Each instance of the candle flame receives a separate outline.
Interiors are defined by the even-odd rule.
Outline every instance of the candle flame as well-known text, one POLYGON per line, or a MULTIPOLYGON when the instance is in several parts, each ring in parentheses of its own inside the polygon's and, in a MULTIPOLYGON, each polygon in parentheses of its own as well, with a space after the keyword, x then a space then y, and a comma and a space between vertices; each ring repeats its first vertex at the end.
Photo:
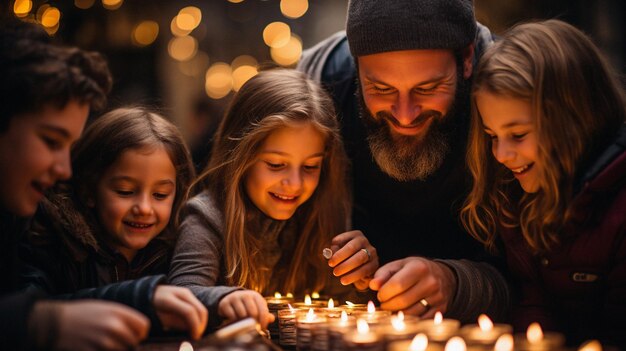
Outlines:
POLYGON ((281 293, 277 292, 275 292, 274 297, 277 298, 282 298, 282 297, 281 293))
POLYGON ((292 313, 296 311, 296 309, 295 309, 290 305, 292 304, 288 304, 288 306, 290 310, 292 313))
POLYGON ((362 319, 358 319, 357 322, 357 330, 359 334, 367 334, 369 331, 369 326, 366 320, 362 319))
POLYGON ((354 307, 355 304, 349 301, 346 301, 346 305, 351 308, 354 307))
POLYGON ((317 317, 313 309, 314 308, 310 308, 307 314, 306 315, 306 319, 304 319, 308 322, 314 322, 317 317))
POLYGON ((529 325, 526 335, 528 340, 531 344, 534 343, 540 342, 543 338, 543 332, 539 324, 539 323, 534 322, 529 325))
POLYGON ((478 318, 478 323, 481 330, 485 332, 491 331, 493 328, 493 323, 490 318, 486 315, 485 314, 481 314, 478 318))
POLYGON ((494 347, 494 351, 513 351, 514 345, 514 340, 512 335, 510 334, 503 334, 498 338, 494 347))
POLYGON ((313 292, 311 295, 312 298, 314 299, 318 299, 320 298, 320 294, 317 292, 313 292))
POLYGON ((397 318, 400 320, 404 321, 405 317, 404 319, 404 315, 403 311, 399 311, 397 315, 397 318))
POLYGON ((428 345, 428 339, 426 335, 422 333, 420 333, 415 336, 410 344, 409 349, 409 351, 424 351, 427 349, 428 345))
POLYGON ((183 342, 182 342, 179 348, 179 351, 193 351, 193 347, 192 346, 189 342, 185 341, 183 342))
POLYGON ((304 301, 305 305, 311 305, 312 303, 311 297, 307 294, 306 293, 304 301))
POLYGON ((376 310, 374 303, 370 300, 367 305, 367 310, 369 314, 373 314, 376 310))
POLYGON ((461 337, 455 336, 448 340, 448 341, 445 346, 445 351, 466 351, 466 345, 464 341, 461 337))
POLYGON ((293 298, 293 294, 291 293, 287 293, 286 296, 288 298, 293 298))
POLYGON ((395 331, 402 331, 406 329, 406 326, 404 320, 394 316, 394 317, 391 318, 391 323, 395 331))
POLYGON ((341 318, 340 316, 341 322, 345 322, 344 323, 348 321, 348 316, 346 312, 347 311, 342 311, 341 314, 341 318))
POLYGON ((330 309, 334 308, 334 301, 331 297, 328 302, 328 308, 330 309))
POLYGON ((582 344, 578 349, 578 351, 602 351, 602 347, 601 343, 597 340, 591 340, 582 344))
POLYGON ((443 319, 442 313, 439 311, 437 311, 434 317, 434 324, 436 325, 440 325, 442 323, 443 319))

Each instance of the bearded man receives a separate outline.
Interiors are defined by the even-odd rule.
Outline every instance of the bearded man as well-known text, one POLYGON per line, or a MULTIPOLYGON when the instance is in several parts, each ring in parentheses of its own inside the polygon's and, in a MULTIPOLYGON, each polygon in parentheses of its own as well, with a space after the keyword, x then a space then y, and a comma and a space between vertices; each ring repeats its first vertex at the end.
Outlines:
MULTIPOLYGON (((503 319, 508 311, 509 293, 505 280, 491 263, 497 262, 461 228, 459 210, 470 185, 465 163, 465 152, 470 113, 470 90, 472 70, 476 59, 494 39, 488 29, 475 21, 472 0, 351 0, 349 4, 346 31, 335 34, 304 53, 298 67, 323 84, 333 96, 341 124, 345 147, 351 162, 351 177, 354 201, 352 224, 355 232, 361 231, 376 249, 381 266, 368 286, 377 293, 382 308, 402 311, 431 318, 437 310, 466 322, 475 321, 479 313, 486 313, 494 319, 503 319)), ((363 273, 357 270, 347 275, 360 280, 363 273)), ((364 250, 363 260, 369 260, 368 252, 364 250)))

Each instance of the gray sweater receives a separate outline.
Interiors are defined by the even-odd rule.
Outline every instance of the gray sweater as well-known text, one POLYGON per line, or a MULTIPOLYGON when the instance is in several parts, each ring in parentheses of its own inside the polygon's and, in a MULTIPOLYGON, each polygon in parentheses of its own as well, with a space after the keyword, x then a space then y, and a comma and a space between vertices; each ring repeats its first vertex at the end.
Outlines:
MULTIPOLYGON (((208 307, 210 314, 210 325, 218 324, 217 309, 219 302, 225 295, 243 288, 226 286, 223 250, 223 234, 224 226, 223 214, 207 190, 189 200, 185 206, 183 220, 179 229, 179 235, 170 268, 168 280, 171 284, 188 287, 208 307)), ((263 258, 262 265, 272 273, 266 293, 272 293, 277 290, 277 284, 284 276, 295 247, 297 238, 297 228, 294 220, 276 221, 266 217, 259 222, 260 229, 257 234, 263 236, 261 254, 263 258)), ((328 285, 322 292, 333 297, 361 302, 372 297, 368 292, 358 292, 352 287, 342 286, 337 277, 328 277, 328 285)), ((332 276, 330 267, 327 273, 332 276)))

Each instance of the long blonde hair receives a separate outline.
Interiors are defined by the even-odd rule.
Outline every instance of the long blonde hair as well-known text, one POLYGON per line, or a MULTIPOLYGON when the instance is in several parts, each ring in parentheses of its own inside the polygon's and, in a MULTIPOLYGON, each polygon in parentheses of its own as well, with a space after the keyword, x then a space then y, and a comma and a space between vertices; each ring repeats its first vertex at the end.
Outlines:
POLYGON ((309 123, 325 137, 325 152, 318 186, 310 199, 299 208, 294 215, 297 222, 298 237, 287 275, 280 290, 298 293, 308 288, 322 289, 326 281, 326 268, 321 253, 324 246, 329 244, 331 237, 345 231, 349 210, 349 197, 345 180, 347 161, 339 134, 338 126, 332 101, 319 85, 309 79, 302 73, 292 70, 279 69, 261 72, 244 84, 231 103, 215 137, 212 156, 207 167, 196 182, 202 184, 216 199, 224 215, 224 258, 226 269, 226 280, 230 284, 262 291, 267 287, 271 273, 260 269, 259 239, 255 239, 252 217, 260 212, 247 197, 243 184, 247 172, 256 161, 262 144, 273 131, 295 124, 309 123), (314 286, 307 286, 310 277, 314 277, 314 286))
POLYGON ((572 26, 556 19, 543 22, 522 24, 513 28, 487 51, 478 64, 473 87, 472 116, 468 146, 467 161, 474 183, 461 214, 464 225, 473 236, 493 249, 499 225, 519 227, 528 245, 536 252, 547 251, 560 242, 559 234, 572 215, 571 205, 577 178, 594 156, 606 146, 626 119, 625 100, 623 89, 600 52, 588 37, 572 26), (537 160, 542 166, 539 178, 539 191, 532 194, 522 194, 521 188, 506 169, 491 155, 491 142, 483 130, 482 120, 474 100, 477 92, 487 92, 494 95, 530 101, 538 143, 537 160))

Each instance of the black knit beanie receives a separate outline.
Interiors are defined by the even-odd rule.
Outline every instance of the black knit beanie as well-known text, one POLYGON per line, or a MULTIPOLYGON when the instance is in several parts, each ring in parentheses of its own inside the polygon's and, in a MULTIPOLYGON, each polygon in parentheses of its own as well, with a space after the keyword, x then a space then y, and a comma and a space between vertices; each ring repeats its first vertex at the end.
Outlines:
POLYGON ((462 49, 475 40, 477 28, 473 10, 472 0, 349 0, 346 29, 350 50, 354 57, 384 52, 417 49, 462 49))

